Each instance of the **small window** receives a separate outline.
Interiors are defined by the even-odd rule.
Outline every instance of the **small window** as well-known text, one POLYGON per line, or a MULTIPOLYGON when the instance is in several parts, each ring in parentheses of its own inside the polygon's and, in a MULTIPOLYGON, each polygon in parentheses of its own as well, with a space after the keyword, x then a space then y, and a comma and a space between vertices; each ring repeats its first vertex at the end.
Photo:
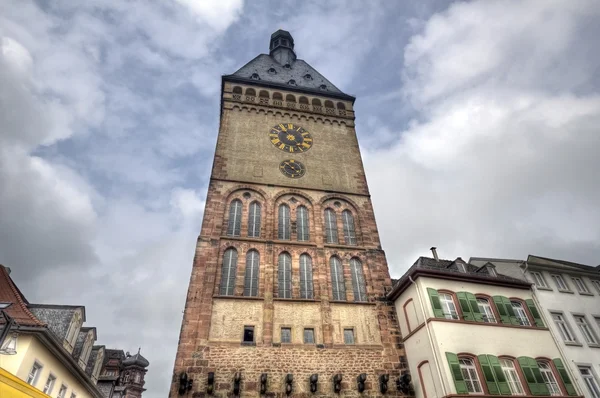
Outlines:
POLYGON ((592 368, 588 366, 578 366, 579 370, 583 379, 585 385, 590 393, 592 398, 600 398, 600 386, 597 379, 594 374, 592 368))
POLYGON ((588 323, 586 318, 582 315, 572 315, 585 340, 588 344, 597 345, 598 341, 596 337, 594 332, 588 323))
POLYGON ((513 360, 500 358, 499 360, 501 365, 502 370, 509 385, 510 390, 512 395, 525 395, 525 390, 524 392, 523 386, 519 377, 513 360))
POLYGON ((242 94, 242 88, 238 86, 235 86, 233 89, 233 93, 236 94, 242 94))
POLYGON ((354 329, 350 328, 346 328, 348 329, 344 329, 344 343, 347 344, 355 344, 355 340, 354 329))
POLYGON ((304 78, 307 80, 313 80, 312 76, 311 75, 307 73, 307 74, 304 75, 304 78))
POLYGON ((291 343, 291 328, 286 327, 282 327, 281 330, 281 343, 291 343))
POLYGON ((280 93, 277 92, 273 94, 273 100, 275 100, 282 101, 283 99, 283 95, 280 93))
POLYGON ((260 80, 260 78, 258 74, 257 73, 253 73, 251 76, 251 79, 254 80, 260 80))
POLYGON ((466 273, 466 268, 465 264, 459 263, 457 263, 457 267, 459 272, 464 273, 466 273))
POLYGON ((322 105, 320 100, 316 98, 313 98, 312 101, 311 100, 313 106, 320 106, 322 105))
POLYGON ((70 396, 70 398, 76 398, 77 397, 75 392, 72 392, 70 396))
POLYGON ((451 294, 445 293, 439 293, 439 298, 442 308, 443 314, 446 319, 459 319, 455 303, 451 294))
POLYGON ((312 328, 305 328, 304 331, 304 343, 307 344, 313 344, 315 343, 314 336, 314 329, 312 328))
POLYGON ((288 41, 286 39, 282 39, 281 43, 282 43, 283 46, 287 46, 288 45, 288 41))
POLYGON ((59 392, 57 398, 65 398, 66 394, 67 388, 64 384, 62 384, 59 390, 59 392))
POLYGON ((600 294, 600 280, 591 280, 592 283, 596 290, 597 290, 598 294, 600 294))
POLYGON ((297 85, 295 80, 294 79, 290 79, 287 84, 290 85, 295 86, 297 85))
POLYGON ((276 74, 277 74, 277 72, 275 68, 272 67, 268 69, 268 73, 273 75, 276 74))
POLYGON ((31 385, 35 385, 39 376, 40 372, 41 374, 42 365, 35 361, 28 375, 26 382, 31 385))
POLYGON ((256 92, 253 88, 249 88, 245 90, 247 91, 245 92, 247 96, 256 96, 256 92))
POLYGON ((243 342, 248 343, 253 343, 254 341, 254 326, 244 326, 243 342))
POLYGON ((474 394, 483 392, 482 386, 480 381, 478 375, 475 363, 471 358, 459 358, 459 364, 462 375, 467 387, 468 392, 474 394))
POLYGON ((551 396, 559 396, 563 395, 560 389, 559 385, 553 372, 551 366, 548 362, 544 361, 537 361, 538 366, 540 370, 544 383, 547 387, 549 391, 551 396))
POLYGON ((552 274, 554 275, 551 275, 558 289, 564 291, 570 291, 570 290, 564 279, 561 275, 556 274, 552 274))
POLYGON ((585 283, 580 277, 572 277, 572 281, 573 281, 579 293, 588 294, 590 294, 590 292, 585 283))
POLYGON ((489 323, 497 323, 493 310, 488 300, 484 298, 477 298, 477 302, 479 310, 482 315, 483 319, 484 322, 489 323))
POLYGON ((52 392, 56 378, 54 375, 50 374, 48 377, 43 389, 43 392, 46 394, 50 395, 52 392))
POLYGON ((558 329, 561 336, 564 342, 571 343, 577 342, 570 327, 564 317, 563 313, 551 313, 551 315, 555 324, 558 329))
POLYGON ((534 279, 536 287, 546 288, 549 288, 543 276, 540 272, 533 272, 531 273, 534 279))
POLYGON ((285 64, 284 67, 286 69, 290 69, 291 67, 291 65, 289 64, 285 64))
POLYGON ((531 326, 531 324, 528 317, 526 312, 521 302, 515 301, 511 301, 511 305, 515 314, 516 317, 520 324, 524 326, 531 326))
POLYGON ((327 88, 328 87, 324 84, 323 84, 318 87, 322 90, 326 90, 327 88))

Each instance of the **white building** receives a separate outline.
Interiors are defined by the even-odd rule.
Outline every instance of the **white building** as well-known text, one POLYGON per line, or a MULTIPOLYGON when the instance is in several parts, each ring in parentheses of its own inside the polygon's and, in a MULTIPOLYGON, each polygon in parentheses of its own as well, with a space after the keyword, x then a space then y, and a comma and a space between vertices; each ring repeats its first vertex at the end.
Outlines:
POLYGON ((600 398, 600 266, 593 267, 575 263, 529 255, 527 261, 480 258, 472 258, 469 262, 477 267, 489 262, 494 264, 498 271, 535 284, 534 297, 539 303, 544 322, 549 325, 552 333, 568 366, 575 375, 576 380, 582 388, 586 398, 600 398))
POLYGON ((478 267, 465 263, 460 257, 453 261, 434 258, 420 257, 387 295, 395 304, 416 398, 432 398, 468 395, 482 397, 500 395, 581 396, 578 387, 572 384, 572 374, 565 367, 562 355, 539 312, 533 300, 529 282, 500 274, 491 263, 478 267))

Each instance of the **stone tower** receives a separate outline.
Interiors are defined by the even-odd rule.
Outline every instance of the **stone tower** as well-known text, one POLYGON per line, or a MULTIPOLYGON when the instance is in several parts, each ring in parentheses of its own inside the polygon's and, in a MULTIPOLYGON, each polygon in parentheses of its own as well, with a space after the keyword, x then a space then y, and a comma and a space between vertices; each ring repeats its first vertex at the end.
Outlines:
POLYGON ((122 362, 122 376, 121 385, 125 387, 126 394, 125 394, 124 398, 141 398, 142 394, 147 389, 143 388, 146 380, 144 380, 149 364, 148 360, 141 355, 138 349, 138 353, 132 356, 128 352, 122 362))
POLYGON ((225 396, 259 397, 263 388, 266 396, 335 396, 338 387, 344 396, 383 396, 379 382, 389 376, 387 396, 398 396, 395 380, 406 366, 393 306, 383 298, 391 286, 387 263, 380 242, 355 130, 353 105, 355 98, 342 92, 306 62, 296 57, 293 38, 288 31, 279 30, 271 36, 269 54, 261 54, 233 74, 222 77, 220 127, 201 231, 197 244, 178 347, 170 396, 225 396), (359 394, 357 376, 366 373, 365 393, 359 394), (310 384, 311 375, 317 375, 316 383, 310 384))

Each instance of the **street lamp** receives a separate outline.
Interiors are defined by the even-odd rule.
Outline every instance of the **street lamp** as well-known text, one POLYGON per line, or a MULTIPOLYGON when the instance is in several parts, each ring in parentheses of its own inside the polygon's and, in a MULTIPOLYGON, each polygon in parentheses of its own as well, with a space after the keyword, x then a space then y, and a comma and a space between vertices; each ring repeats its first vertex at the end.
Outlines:
POLYGON ((13 303, 0 303, 0 312, 4 318, 6 322, 4 328, 0 333, 0 354, 11 355, 17 354, 16 353, 17 334, 13 333, 9 338, 10 330, 16 323, 13 318, 6 313, 5 309, 9 307, 13 303))

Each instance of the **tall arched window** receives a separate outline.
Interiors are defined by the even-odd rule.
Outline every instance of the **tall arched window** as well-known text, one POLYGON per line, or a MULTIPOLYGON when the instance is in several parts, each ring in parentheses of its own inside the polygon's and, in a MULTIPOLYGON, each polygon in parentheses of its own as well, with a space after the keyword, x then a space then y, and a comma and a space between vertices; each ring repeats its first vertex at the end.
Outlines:
POLYGON ((278 298, 291 298, 291 256, 287 253, 282 253, 279 255, 278 266, 278 298))
POLYGON ((296 211, 297 239, 299 241, 309 241, 309 217, 307 208, 304 206, 299 206, 296 211))
POLYGON ((227 235, 230 236, 240 236, 241 230, 242 207, 242 203, 240 199, 236 199, 231 202, 229 212, 229 217, 227 235))
POLYGON ((260 237, 261 219, 261 205, 257 202, 252 202, 249 207, 248 222, 248 237, 260 237))
POLYGON ((336 213, 332 209, 328 208, 324 212, 325 221, 326 243, 330 243, 337 244, 338 242, 337 220, 336 213))
POLYGON ((233 295, 234 293, 235 282, 236 278, 238 253, 236 249, 230 248, 225 251, 223 259, 221 276, 220 293, 222 295, 233 295))
POLYGON ((330 260, 331 276, 332 284, 333 300, 346 300, 346 294, 343 273, 342 265, 341 260, 337 257, 333 256, 330 260))
POLYGON ((367 301, 365 281, 363 271, 362 265, 361 261, 353 257, 350 261, 350 267, 352 279, 354 298, 354 300, 360 302, 367 301))
POLYGON ((285 204, 281 204, 279 207, 278 233, 278 239, 289 240, 290 238, 290 208, 285 204))
POLYGON ((301 298, 306 299, 313 299, 313 282, 312 265, 312 261, 311 257, 307 254, 302 254, 300 257, 300 282, 301 298))
POLYGON ((246 261, 246 265, 244 287, 244 296, 258 296, 258 285, 259 263, 259 253, 255 250, 250 250, 247 254, 246 261))
POLYGON ((356 245, 356 240, 354 220, 352 213, 348 210, 344 210, 342 213, 343 224, 344 234, 345 243, 349 245, 356 245))

